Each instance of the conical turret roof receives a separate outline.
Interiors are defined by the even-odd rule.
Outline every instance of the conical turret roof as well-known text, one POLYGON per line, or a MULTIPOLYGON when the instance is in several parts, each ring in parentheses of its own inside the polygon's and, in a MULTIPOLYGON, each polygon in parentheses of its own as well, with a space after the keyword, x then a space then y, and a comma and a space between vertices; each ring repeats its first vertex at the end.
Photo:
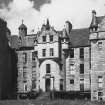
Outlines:
POLYGON ((23 29, 21 28, 26 29, 27 29, 27 27, 24 23, 23 25, 23 21, 22 19, 22 23, 19 27, 19 29, 23 29))

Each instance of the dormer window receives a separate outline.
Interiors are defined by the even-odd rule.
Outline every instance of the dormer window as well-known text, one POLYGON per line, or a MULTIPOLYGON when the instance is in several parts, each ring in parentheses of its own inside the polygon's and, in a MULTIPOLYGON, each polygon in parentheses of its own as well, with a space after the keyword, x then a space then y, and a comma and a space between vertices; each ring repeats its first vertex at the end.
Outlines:
POLYGON ((50 35, 50 42, 53 42, 53 35, 50 35))
POLYGON ((46 42, 46 36, 42 36, 43 43, 44 42, 46 42))

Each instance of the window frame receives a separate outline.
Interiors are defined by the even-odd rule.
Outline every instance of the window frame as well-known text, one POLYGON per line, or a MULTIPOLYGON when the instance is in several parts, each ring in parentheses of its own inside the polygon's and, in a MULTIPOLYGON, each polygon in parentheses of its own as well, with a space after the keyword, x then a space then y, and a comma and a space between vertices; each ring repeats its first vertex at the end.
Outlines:
POLYGON ((50 48, 50 56, 54 56, 54 48, 50 48))
POLYGON ((74 48, 71 48, 70 51, 70 58, 74 58, 74 48))
POLYGON ((64 80, 62 79, 60 79, 60 91, 63 91, 63 84, 64 80))
POLYGON ((25 81, 27 78, 27 67, 24 66, 23 69, 23 77, 25 81))
POLYGON ((51 65, 50 64, 46 64, 46 74, 49 73, 51 73, 51 65))
POLYGON ((46 42, 46 36, 44 34, 42 37, 42 41, 45 42, 46 42))
POLYGON ((80 48, 80 58, 84 58, 84 48, 80 48))
POLYGON ((70 79, 70 84, 73 85, 74 85, 74 79, 70 79))
POLYGON ((102 41, 99 41, 98 44, 99 51, 100 50, 102 49, 102 41))
POLYGON ((103 76, 98 76, 98 87, 101 88, 103 87, 103 76))
POLYGON ((46 55, 46 49, 42 49, 42 56, 45 57, 46 55))
POLYGON ((23 63, 26 64, 27 62, 27 53, 25 52, 23 52, 23 63))
POLYGON ((51 36, 50 34, 50 42, 53 42, 53 38, 54 39, 52 34, 51 36))
POLYGON ((84 78, 80 79, 80 91, 84 91, 84 87, 85 89, 84 84, 84 78))
POLYGON ((84 64, 80 64, 80 74, 84 74, 84 64))

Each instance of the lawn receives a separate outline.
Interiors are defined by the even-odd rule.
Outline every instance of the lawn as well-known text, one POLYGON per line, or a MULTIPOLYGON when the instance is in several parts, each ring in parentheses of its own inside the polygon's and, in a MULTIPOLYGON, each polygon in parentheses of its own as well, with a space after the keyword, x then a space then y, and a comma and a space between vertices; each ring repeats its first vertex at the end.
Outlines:
POLYGON ((0 101, 0 105, 105 105, 105 102, 94 102, 82 100, 39 100, 41 101, 35 100, 4 100, 6 101, 2 100, 4 101, 0 101))

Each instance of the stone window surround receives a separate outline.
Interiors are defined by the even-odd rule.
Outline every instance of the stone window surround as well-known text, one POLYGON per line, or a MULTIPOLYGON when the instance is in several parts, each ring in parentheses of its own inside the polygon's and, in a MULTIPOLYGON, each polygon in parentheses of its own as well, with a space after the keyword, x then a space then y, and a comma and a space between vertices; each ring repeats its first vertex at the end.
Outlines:
POLYGON ((42 56, 45 57, 46 55, 46 49, 42 49, 42 56))
POLYGON ((54 56, 54 49, 52 48, 50 48, 50 56, 54 56))

